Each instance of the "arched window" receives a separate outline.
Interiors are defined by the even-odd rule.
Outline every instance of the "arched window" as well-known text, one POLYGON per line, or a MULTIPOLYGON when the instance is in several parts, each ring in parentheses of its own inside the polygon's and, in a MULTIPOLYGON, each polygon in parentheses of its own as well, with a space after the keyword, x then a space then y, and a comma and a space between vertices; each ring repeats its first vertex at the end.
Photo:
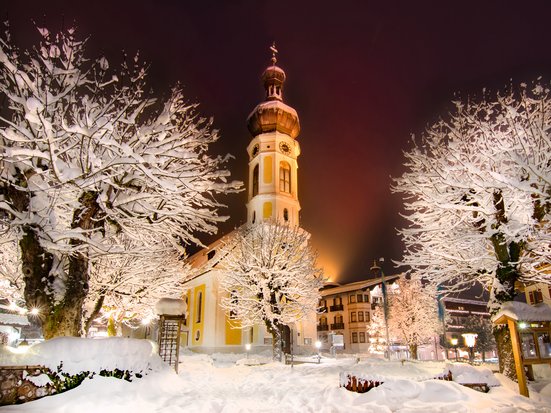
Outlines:
POLYGON ((285 222, 288 222, 289 220, 289 213, 287 208, 284 208, 283 213, 283 218, 285 222))
POLYGON ((280 192, 291 193, 291 169, 289 163, 283 161, 281 162, 280 163, 280 192))
POLYGON ((253 197, 257 195, 258 194, 259 186, 259 166, 258 164, 254 167, 253 171, 252 184, 252 195, 253 197))
POLYGON ((200 323, 202 318, 202 312, 201 314, 202 306, 202 292, 199 292, 197 296, 196 318, 196 323, 200 323))

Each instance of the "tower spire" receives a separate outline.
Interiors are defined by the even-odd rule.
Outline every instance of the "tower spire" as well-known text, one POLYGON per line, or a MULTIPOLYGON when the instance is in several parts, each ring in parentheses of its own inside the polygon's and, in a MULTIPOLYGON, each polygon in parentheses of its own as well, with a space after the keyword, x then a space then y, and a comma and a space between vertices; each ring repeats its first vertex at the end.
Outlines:
POLYGON ((272 66, 275 66, 277 62, 277 55, 278 51, 276 48, 276 44, 274 40, 272 44, 269 49, 271 50, 272 54, 271 63, 272 61, 272 66))

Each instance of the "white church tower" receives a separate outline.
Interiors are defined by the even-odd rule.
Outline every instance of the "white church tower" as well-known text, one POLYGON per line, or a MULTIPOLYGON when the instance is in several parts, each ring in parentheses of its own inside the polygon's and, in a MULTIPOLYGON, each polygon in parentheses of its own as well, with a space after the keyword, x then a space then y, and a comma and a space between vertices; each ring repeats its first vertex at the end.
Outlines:
POLYGON ((300 154, 300 147, 296 139, 300 131, 299 117, 294 109, 283 102, 283 87, 286 77, 285 73, 280 67, 276 66, 276 57, 277 51, 274 44, 271 48, 272 53, 271 66, 267 67, 262 75, 262 79, 266 93, 266 99, 255 108, 247 119, 247 125, 250 132, 253 137, 247 148, 249 156, 247 223, 252 224, 265 220, 275 220, 295 226, 299 226, 299 216, 300 206, 298 198, 297 176, 298 166, 297 159, 300 154))

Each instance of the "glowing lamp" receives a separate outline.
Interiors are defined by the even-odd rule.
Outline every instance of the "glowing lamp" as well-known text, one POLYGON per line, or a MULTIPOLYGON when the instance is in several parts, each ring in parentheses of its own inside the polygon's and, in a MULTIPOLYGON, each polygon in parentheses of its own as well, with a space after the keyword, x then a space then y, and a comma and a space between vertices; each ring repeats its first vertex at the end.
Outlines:
POLYGON ((518 325, 520 329, 524 329, 528 327, 528 324, 525 322, 520 322, 518 325))
POLYGON ((39 314, 39 309, 37 308, 32 308, 30 312, 30 314, 35 316, 39 314))
POLYGON ((250 351, 251 349, 251 344, 249 343, 248 342, 245 346, 246 351, 250 351))
POLYGON ((453 346, 457 346, 458 342, 458 339, 454 337, 455 338, 451 338, 450 341, 451 345, 453 346))
POLYGON ((321 340, 320 342, 319 340, 315 342, 315 347, 319 350, 321 347, 321 343, 322 345, 321 340))
POLYGON ((471 348, 475 346, 477 336, 479 336, 475 333, 466 333, 461 335, 463 336, 463 337, 467 346, 467 347, 471 348))

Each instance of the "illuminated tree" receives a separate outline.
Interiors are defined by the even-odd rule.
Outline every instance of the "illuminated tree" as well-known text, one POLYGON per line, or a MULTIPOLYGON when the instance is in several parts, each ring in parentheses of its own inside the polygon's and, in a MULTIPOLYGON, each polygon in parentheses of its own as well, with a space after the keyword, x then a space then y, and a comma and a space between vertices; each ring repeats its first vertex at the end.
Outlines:
POLYGON ((324 285, 321 270, 316 267, 316 254, 309 244, 309 234, 300 228, 271 222, 265 222, 250 226, 244 226, 237 230, 226 243, 224 250, 225 258, 222 260, 220 286, 227 296, 221 300, 221 306, 240 322, 242 329, 264 323, 273 336, 274 359, 281 360, 281 332, 283 327, 290 325, 316 313, 320 296, 319 289, 324 285))
POLYGON ((183 245, 197 241, 196 232, 214 233, 218 222, 224 220, 216 214, 220 205, 213 196, 237 189, 239 184, 226 182, 229 172, 221 168, 227 157, 210 157, 206 150, 219 137, 209 121, 198 116, 193 105, 186 103, 179 87, 174 88, 166 100, 155 99, 148 91, 145 68, 137 57, 114 71, 105 57, 92 59, 85 55, 85 42, 76 38, 73 28, 55 35, 40 27, 41 40, 32 50, 20 51, 14 46, 8 32, 0 41, 0 96, 5 104, 0 115, 0 203, 2 229, 14 234, 19 245, 24 281, 24 297, 27 305, 41 308, 43 333, 46 338, 62 335, 80 335, 84 303, 95 279, 90 277, 93 258, 103 254, 127 253, 113 238, 123 235, 144 251, 156 251, 159 243, 176 251, 183 245))
MULTIPOLYGON (((395 181, 394 191, 404 194, 406 214, 409 226, 399 231, 406 246, 402 263, 411 267, 413 272, 440 286, 443 293, 469 289, 474 283, 480 283, 490 290, 490 309, 494 314, 504 302, 512 300, 515 295, 515 283, 542 282, 551 284, 551 276, 544 266, 551 261, 551 230, 550 226, 551 198, 551 100, 548 87, 540 84, 529 87, 523 84, 516 90, 512 89, 495 96, 483 95, 481 99, 455 103, 455 111, 447 117, 430 126, 420 140, 406 154, 406 172, 395 181)), ((507 330, 501 329, 495 331, 500 353, 500 367, 508 376, 514 376, 510 343, 507 330)))
POLYGON ((382 305, 377 305, 371 313, 370 322, 367 328, 369 347, 368 352, 375 354, 382 354, 386 351, 387 347, 386 338, 386 325, 384 317, 384 310, 382 305))
POLYGON ((436 297, 436 290, 431 284, 423 285, 420 280, 414 279, 409 280, 402 278, 396 282, 397 288, 389 289, 388 295, 389 317, 388 322, 390 335, 409 346, 410 356, 413 359, 417 359, 417 349, 419 345, 424 344, 428 342, 440 333, 442 326, 438 312, 438 303, 436 297))

